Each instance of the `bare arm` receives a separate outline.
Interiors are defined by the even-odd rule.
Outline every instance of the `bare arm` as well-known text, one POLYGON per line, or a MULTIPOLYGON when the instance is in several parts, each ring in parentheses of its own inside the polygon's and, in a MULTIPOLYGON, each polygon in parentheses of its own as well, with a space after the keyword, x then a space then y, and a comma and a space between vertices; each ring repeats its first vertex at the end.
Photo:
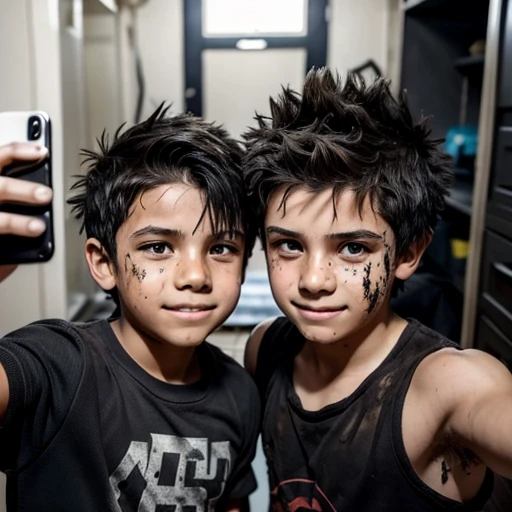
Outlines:
POLYGON ((9 400, 9 386, 7 376, 3 366, 0 363, 0 425, 4 424, 3 423, 8 404, 9 400))
POLYGON ((484 464, 497 473, 512 479, 512 375, 502 363, 486 353, 475 350, 467 350, 463 352, 445 354, 437 360, 438 382, 444 382, 441 400, 447 405, 445 432, 461 439, 463 444, 478 456, 484 464))
POLYGON ((275 321, 275 317, 266 320, 257 325, 253 330, 250 335, 245 348, 244 359, 244 365, 247 371, 253 376, 255 375, 259 348, 265 333, 269 326, 275 321))
MULTIPOLYGON (((52 192, 50 188, 24 180, 1 176, 2 170, 8 165, 16 161, 39 161, 47 155, 47 149, 39 146, 35 143, 14 143, 0 147, 0 203, 11 202, 30 204, 46 204, 50 202, 52 197, 52 192)), ((45 228, 44 223, 40 220, 22 215, 0 212, 0 234, 11 234, 29 237, 39 236, 45 228)), ((16 268, 12 265, 7 266, 0 266, 0 283, 16 268)))
MULTIPOLYGON (((1 176, 2 170, 8 165, 16 161, 32 161, 36 162, 47 156, 47 149, 34 143, 13 143, 8 145, 0 147, 0 203, 12 202, 30 204, 46 204, 52 200, 52 190, 44 186, 24 180, 1 176)), ((3 212, 0 212, 0 234, 10 234, 29 237, 39 236, 45 228, 44 223, 30 217, 3 212)), ((0 365, 0 423, 3 423, 9 400, 9 385, 6 373, 2 365, 0 365)), ((16 268, 15 264, 6 266, 0 266, 0 283, 16 268)))

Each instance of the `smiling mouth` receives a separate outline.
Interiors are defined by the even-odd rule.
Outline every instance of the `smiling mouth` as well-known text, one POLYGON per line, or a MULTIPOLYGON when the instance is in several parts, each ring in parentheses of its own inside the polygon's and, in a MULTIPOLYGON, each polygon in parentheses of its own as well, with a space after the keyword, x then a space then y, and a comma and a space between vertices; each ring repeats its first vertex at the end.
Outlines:
POLYGON ((335 307, 313 307, 301 304, 293 303, 296 308, 301 316, 308 320, 317 321, 322 321, 327 320, 334 317, 338 315, 349 308, 347 306, 335 307))
POLYGON ((346 307, 348 306, 332 307, 313 307, 293 302, 293 305, 299 309, 312 312, 315 313, 333 313, 342 311, 348 308, 346 307))
POLYGON ((171 311, 187 313, 193 313, 206 311, 210 311, 216 308, 214 307, 216 306, 208 306, 204 305, 196 306, 185 306, 180 305, 176 306, 163 306, 163 310, 164 309, 171 311))
POLYGON ((164 306, 163 308, 167 313, 169 315, 179 321, 188 323, 189 324, 204 320, 210 317, 216 306, 204 305, 177 305, 173 306, 164 306))

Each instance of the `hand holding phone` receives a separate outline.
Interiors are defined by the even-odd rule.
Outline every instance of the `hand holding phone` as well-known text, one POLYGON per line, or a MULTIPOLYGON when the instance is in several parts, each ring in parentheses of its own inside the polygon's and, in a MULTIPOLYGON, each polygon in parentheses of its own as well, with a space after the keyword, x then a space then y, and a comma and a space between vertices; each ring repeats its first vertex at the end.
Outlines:
POLYGON ((53 234, 51 201, 52 197, 51 184, 51 161, 49 153, 50 143, 50 125, 48 116, 41 112, 0 112, 0 265, 47 261, 53 255, 53 234))
MULTIPOLYGON (((13 143, 0 147, 0 203, 18 203, 38 205, 44 205, 50 203, 52 196, 52 191, 49 187, 21 179, 2 176, 2 169, 16 162, 26 162, 31 163, 39 161, 48 156, 48 149, 35 143, 13 143)), ((13 213, 0 212, 0 234, 6 234, 30 237, 40 236, 46 228, 45 223, 37 218, 13 213)))

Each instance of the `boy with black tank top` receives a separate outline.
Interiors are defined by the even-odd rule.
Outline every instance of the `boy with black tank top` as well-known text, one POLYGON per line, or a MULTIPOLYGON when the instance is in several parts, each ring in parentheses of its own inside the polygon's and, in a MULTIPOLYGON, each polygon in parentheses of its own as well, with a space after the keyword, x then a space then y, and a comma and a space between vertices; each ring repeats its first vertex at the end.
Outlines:
MULTIPOLYGON (((7 474, 7 511, 51 511, 98 512, 109 511, 240 512, 248 510, 248 495, 257 487, 251 468, 259 426, 259 397, 255 384, 242 367, 204 339, 230 315, 238 300, 244 269, 254 241, 247 214, 241 168, 241 148, 222 128, 190 115, 168 116, 161 106, 149 119, 115 135, 112 141, 103 136, 97 152, 88 152, 89 170, 74 186, 80 190, 70 202, 86 233, 85 255, 93 280, 111 294, 119 309, 112 319, 79 324, 61 320, 43 320, 19 329, 0 340, 0 469, 7 474)), ((34 202, 34 184, 0 176, 0 201, 34 202)), ((15 159, 36 159, 45 155, 30 146, 13 145, 0 148, 0 169, 15 159)), ((38 235, 29 229, 30 220, 7 215, 0 218, 0 234, 38 235)), ((0 280, 13 270, 0 268, 0 280)))
POLYGON ((263 405, 262 428, 263 445, 269 468, 272 511, 402 512, 465 511, 480 510, 490 495, 494 471, 512 478, 512 377, 502 364, 485 353, 459 347, 416 321, 400 318, 389 307, 393 289, 413 274, 431 237, 452 180, 449 158, 440 150, 440 141, 432 139, 425 120, 414 123, 403 95, 395 101, 384 79, 368 85, 356 77, 348 77, 344 85, 325 68, 309 72, 301 95, 287 88, 271 105, 271 118, 257 116, 258 126, 245 134, 247 146, 244 173, 252 208, 259 222, 273 295, 285 316, 256 326, 246 348, 246 365, 258 384, 263 405))

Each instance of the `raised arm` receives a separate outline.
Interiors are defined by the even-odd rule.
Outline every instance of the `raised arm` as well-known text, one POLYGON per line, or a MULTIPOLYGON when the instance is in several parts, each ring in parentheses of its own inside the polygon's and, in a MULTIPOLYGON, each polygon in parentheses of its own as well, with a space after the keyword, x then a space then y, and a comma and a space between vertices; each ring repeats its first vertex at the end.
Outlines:
POLYGON ((445 432, 461 440, 462 444, 475 453, 484 464, 497 473, 512 479, 512 375, 504 365, 492 356, 478 350, 467 350, 462 352, 450 352, 440 355, 433 361, 437 382, 444 382, 443 390, 435 389, 442 394, 441 398, 446 407, 446 415, 445 432))
MULTIPOLYGON (((52 190, 47 187, 23 180, 2 176, 2 170, 8 165, 16 161, 39 161, 47 155, 47 149, 39 146, 35 143, 14 143, 0 147, 0 203, 13 202, 31 204, 46 204, 52 200, 52 190)), ((9 234, 30 237, 39 236, 46 227, 40 220, 29 217, 8 213, 0 211, 0 235, 9 234)), ((4 368, 0 364, 0 422, 3 421, 9 400, 9 389, 7 377, 4 368)), ((15 269, 16 265, 0 266, 0 283, 15 269)))

